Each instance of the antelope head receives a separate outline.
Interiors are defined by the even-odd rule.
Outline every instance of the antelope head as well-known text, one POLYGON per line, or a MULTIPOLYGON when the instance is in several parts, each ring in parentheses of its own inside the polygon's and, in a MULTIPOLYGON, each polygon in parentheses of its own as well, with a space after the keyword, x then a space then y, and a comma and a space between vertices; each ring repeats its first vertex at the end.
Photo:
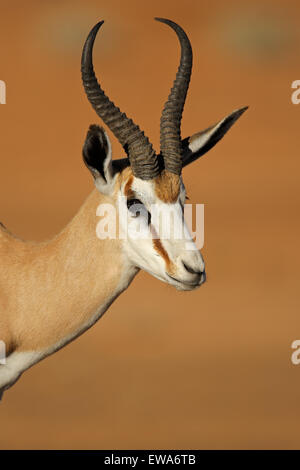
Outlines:
POLYGON ((143 238, 128 234, 122 241, 125 254, 131 264, 150 273, 157 278, 172 285, 181 290, 191 290, 200 286, 206 280, 204 260, 190 237, 187 245, 187 229, 184 219, 183 211, 186 195, 182 177, 182 169, 212 148, 224 135, 247 108, 236 110, 216 124, 203 131, 185 139, 181 139, 181 120, 192 69, 192 48, 187 35, 179 25, 167 19, 157 18, 155 19, 171 27, 177 35, 181 48, 181 58, 175 81, 162 112, 160 124, 160 154, 156 153, 151 143, 137 125, 130 119, 108 98, 96 79, 93 66, 92 54, 95 38, 104 21, 97 23, 89 33, 83 49, 81 66, 83 85, 89 101, 98 115, 113 133, 125 150, 127 157, 119 160, 112 160, 111 144, 104 129, 96 125, 90 126, 83 148, 84 161, 94 177, 96 188, 108 197, 118 209, 121 221, 131 222, 131 227, 138 223, 143 229, 143 238), (162 228, 161 219, 171 213, 169 237, 163 237, 161 233, 162 228), (153 208, 158 208, 159 217, 154 217, 153 208), (174 236, 175 233, 183 233, 182 237, 174 236))

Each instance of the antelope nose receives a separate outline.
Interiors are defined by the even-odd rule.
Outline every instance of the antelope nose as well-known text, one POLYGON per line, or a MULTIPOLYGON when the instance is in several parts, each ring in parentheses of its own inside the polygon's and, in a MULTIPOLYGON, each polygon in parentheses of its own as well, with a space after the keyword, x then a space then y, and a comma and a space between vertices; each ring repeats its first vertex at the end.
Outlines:
POLYGON ((205 272, 200 270, 196 270, 182 261, 184 267, 189 273, 197 275, 205 274, 205 272))

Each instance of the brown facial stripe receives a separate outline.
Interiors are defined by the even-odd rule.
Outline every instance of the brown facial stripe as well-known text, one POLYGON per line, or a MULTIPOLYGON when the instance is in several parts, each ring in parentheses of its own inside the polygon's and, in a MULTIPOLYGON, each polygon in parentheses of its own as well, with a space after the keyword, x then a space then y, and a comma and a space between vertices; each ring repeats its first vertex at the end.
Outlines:
POLYGON ((155 188, 155 192, 158 198, 162 201, 166 203, 174 203, 177 199, 179 195, 180 189, 180 177, 177 175, 164 170, 163 172, 154 179, 155 188))
POLYGON ((160 256, 164 259, 166 266, 166 268, 167 272, 171 274, 175 272, 175 266, 173 262, 170 259, 168 254, 163 246, 153 225, 150 226, 151 233, 153 237, 152 239, 154 248, 160 256))

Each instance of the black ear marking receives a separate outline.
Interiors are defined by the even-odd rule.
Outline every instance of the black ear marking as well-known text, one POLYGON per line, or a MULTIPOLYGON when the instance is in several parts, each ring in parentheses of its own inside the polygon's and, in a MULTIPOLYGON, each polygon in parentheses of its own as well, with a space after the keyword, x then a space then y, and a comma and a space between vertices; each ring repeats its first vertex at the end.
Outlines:
POLYGON ((109 145, 103 128, 97 125, 93 124, 89 128, 84 144, 83 149, 83 160, 86 165, 90 170, 95 178, 100 174, 102 178, 106 181, 104 170, 104 162, 108 154, 109 149, 109 145))
POLYGON ((190 137, 188 137, 182 140, 183 154, 182 159, 182 163, 183 167, 193 162, 206 153, 218 143, 225 135, 228 131, 233 125, 249 107, 247 106, 234 111, 216 124, 190 137), (193 143, 196 143, 199 142, 199 147, 193 143))

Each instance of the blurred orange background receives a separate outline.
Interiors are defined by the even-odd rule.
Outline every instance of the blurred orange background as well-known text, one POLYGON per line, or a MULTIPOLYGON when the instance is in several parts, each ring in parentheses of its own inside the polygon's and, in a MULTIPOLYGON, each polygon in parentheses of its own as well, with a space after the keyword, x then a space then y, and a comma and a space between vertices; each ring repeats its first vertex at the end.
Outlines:
MULTIPOLYGON (((38 241, 53 236, 71 219, 93 187, 92 179, 82 163, 81 150, 89 123, 100 122, 83 93, 80 74, 81 49, 89 29, 100 19, 107 20, 95 44, 95 67, 104 89, 115 102, 144 129, 158 150, 160 112, 168 94, 178 65, 179 47, 174 33, 153 20, 154 16, 167 17, 179 23, 188 33, 194 49, 194 68, 182 125, 183 137, 207 127, 240 106, 249 105, 249 110, 209 154, 184 170, 184 181, 192 203, 205 203, 205 256, 208 282, 196 292, 179 292, 142 272, 93 328, 67 347, 29 370, 5 396, 0 406, 0 449, 67 448, 71 449, 254 448, 299 448, 300 393, 300 367, 291 363, 291 341, 300 338, 299 251, 300 224, 299 159, 300 107, 291 103, 291 83, 300 78, 299 1, 193 1, 177 2, 166 0, 146 2, 132 0, 46 1, 2 1, 0 23, 0 77, 7 85, 7 104, 0 106, 1 134, 1 175, 0 220, 18 236, 38 241)), ((113 139, 114 156, 122 156, 121 146, 113 139)))

